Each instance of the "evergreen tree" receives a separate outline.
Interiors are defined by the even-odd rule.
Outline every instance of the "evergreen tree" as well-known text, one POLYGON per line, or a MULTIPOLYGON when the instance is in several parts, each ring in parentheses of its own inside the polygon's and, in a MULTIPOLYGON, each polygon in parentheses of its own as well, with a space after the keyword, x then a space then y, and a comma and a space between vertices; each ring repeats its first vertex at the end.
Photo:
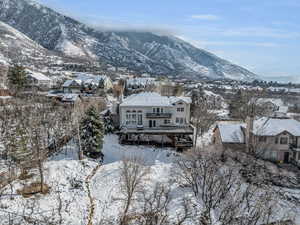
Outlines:
POLYGON ((95 108, 96 107, 91 106, 87 111, 84 119, 81 121, 80 126, 80 132, 81 130, 80 136, 81 146, 83 153, 89 157, 94 158, 103 158, 102 148, 103 146, 104 129, 100 117, 97 112, 95 108))
POLYGON ((16 89, 16 91, 22 90, 25 87, 26 83, 27 75, 24 67, 17 65, 14 66, 9 68, 9 70, 7 76, 9 82, 9 86, 15 89, 16 89))
POLYGON ((100 79, 98 85, 99 90, 100 89, 104 89, 105 87, 104 79, 100 79))
POLYGON ((113 133, 115 130, 114 123, 113 125, 113 120, 110 113, 109 112, 105 114, 104 117, 104 128, 105 134, 113 133))

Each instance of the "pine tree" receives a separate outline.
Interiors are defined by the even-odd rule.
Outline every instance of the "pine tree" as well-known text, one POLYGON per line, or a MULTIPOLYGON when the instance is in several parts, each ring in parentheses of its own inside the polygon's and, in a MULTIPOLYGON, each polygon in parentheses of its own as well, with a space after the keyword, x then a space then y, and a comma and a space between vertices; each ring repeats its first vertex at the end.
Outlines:
POLYGON ((110 114, 111 113, 107 113, 104 117, 104 128, 105 134, 113 133, 115 130, 114 123, 113 125, 113 120, 110 114))
POLYGON ((95 108, 96 107, 91 106, 87 111, 85 117, 81 122, 80 124, 80 128, 81 134, 80 132, 81 147, 84 154, 89 157, 94 158, 103 158, 102 148, 103 146, 104 129, 100 117, 97 112, 95 108))
POLYGON ((9 83, 10 87, 14 88, 17 91, 21 90, 25 87, 27 78, 27 74, 26 73, 25 68, 19 65, 15 65, 15 66, 9 68, 9 70, 7 76, 9 83))

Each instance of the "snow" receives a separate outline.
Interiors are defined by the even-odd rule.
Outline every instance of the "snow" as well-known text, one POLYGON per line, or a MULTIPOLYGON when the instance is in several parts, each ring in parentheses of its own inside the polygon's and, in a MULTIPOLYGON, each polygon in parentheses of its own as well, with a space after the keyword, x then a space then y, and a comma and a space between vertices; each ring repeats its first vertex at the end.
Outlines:
POLYGON ((282 106, 284 106, 284 104, 282 100, 283 99, 277 98, 259 98, 257 101, 258 104, 262 104, 270 102, 279 107, 282 106))
POLYGON ((159 149, 159 148, 148 146, 144 146, 120 145, 118 140, 118 136, 114 135, 106 135, 104 141, 103 151, 104 155, 104 164, 108 164, 113 162, 120 161, 127 157, 132 158, 136 157, 140 158, 148 165, 153 165, 161 163, 169 163, 174 162, 177 158, 178 154, 170 149, 166 148, 159 149))
POLYGON ((143 92, 138 94, 134 94, 126 98, 120 106, 151 106, 172 107, 172 104, 177 102, 179 101, 183 101, 189 104, 191 103, 191 99, 188 97, 170 97, 162 96, 159 94, 155 92, 143 92))
POLYGON ((221 137, 223 143, 245 143, 244 134, 242 130, 242 127, 244 127, 247 125, 243 123, 239 123, 237 124, 218 124, 218 126, 217 126, 219 129, 221 137))
POLYGON ((295 136, 300 136, 300 122, 297 121, 293 119, 292 119, 270 118, 264 117, 254 121, 254 128, 253 132, 257 135, 268 136, 275 136, 285 131, 286 131, 290 133, 295 136))
POLYGON ((74 84, 72 83, 75 82, 73 83, 79 86, 81 85, 82 81, 80 80, 69 80, 65 81, 65 83, 63 85, 63 87, 68 87, 74 84))
POLYGON ((70 41, 65 39, 66 40, 63 40, 57 48, 63 51, 66 55, 71 56, 86 56, 85 52, 79 47, 74 44, 70 41))
POLYGON ((41 73, 32 71, 28 69, 26 69, 27 74, 31 77, 39 81, 52 81, 50 78, 45 75, 41 73))

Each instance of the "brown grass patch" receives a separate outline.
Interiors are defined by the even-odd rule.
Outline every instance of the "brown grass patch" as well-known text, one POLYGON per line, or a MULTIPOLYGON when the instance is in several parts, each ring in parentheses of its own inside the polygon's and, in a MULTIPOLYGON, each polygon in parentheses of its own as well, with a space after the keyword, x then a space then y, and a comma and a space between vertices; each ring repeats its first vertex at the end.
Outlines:
POLYGON ((49 193, 50 189, 50 187, 46 184, 43 185, 43 191, 41 191, 41 184, 39 183, 31 183, 31 184, 24 186, 23 189, 16 190, 18 194, 24 196, 22 197, 28 198, 36 194, 43 194, 45 195, 49 193))

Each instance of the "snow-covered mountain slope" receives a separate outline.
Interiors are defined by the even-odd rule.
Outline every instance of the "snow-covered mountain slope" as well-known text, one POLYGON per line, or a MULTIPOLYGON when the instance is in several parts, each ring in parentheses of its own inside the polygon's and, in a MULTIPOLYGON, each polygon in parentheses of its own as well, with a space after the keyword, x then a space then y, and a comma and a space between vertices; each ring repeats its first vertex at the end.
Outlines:
POLYGON ((206 51, 199 49, 188 43, 175 37, 159 35, 147 32, 105 32, 96 30, 85 25, 69 17, 63 15, 30 0, 0 0, 0 19, 10 25, 22 32, 44 47, 50 50, 56 50, 73 57, 82 57, 97 60, 105 61, 113 65, 125 67, 131 70, 139 72, 147 72, 153 74, 176 75, 179 77, 188 77, 198 78, 202 77, 217 78, 232 78, 240 80, 249 80, 254 79, 256 75, 245 69, 220 58, 206 51))
POLYGON ((43 64, 51 60, 54 60, 59 57, 51 55, 49 51, 38 44, 32 40, 22 33, 18 31, 6 24, 0 21, 0 61, 4 64, 8 64, 20 62, 30 65, 35 64, 43 64))
POLYGON ((76 63, 80 61, 76 59, 72 59, 63 56, 53 51, 48 50, 29 38, 29 37, 5 23, 0 21, 0 64, 5 66, 16 63, 22 63, 22 65, 27 67, 39 69, 43 69, 48 67, 52 64, 58 64, 66 62, 72 62, 76 63))

